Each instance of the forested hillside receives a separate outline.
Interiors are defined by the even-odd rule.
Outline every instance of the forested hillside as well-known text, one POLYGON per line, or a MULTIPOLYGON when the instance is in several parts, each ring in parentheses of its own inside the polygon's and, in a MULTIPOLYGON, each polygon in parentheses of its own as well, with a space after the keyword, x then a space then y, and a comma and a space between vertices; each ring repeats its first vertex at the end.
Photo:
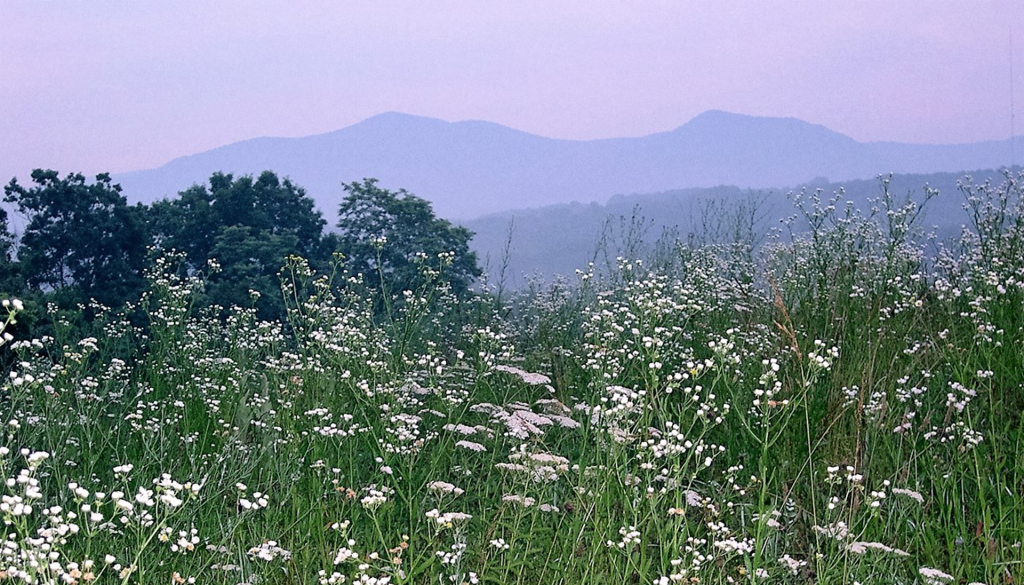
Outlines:
POLYGON ((957 236, 969 217, 963 206, 968 202, 959 186, 966 176, 976 182, 1003 181, 1003 171, 991 169, 960 173, 898 174, 860 180, 832 181, 822 178, 781 189, 745 189, 733 186, 681 189, 649 194, 615 195, 603 203, 572 203, 503 212, 460 222, 475 234, 471 245, 485 266, 491 281, 501 280, 503 270, 508 286, 522 286, 531 275, 547 279, 557 275, 568 275, 594 261, 602 268, 613 265, 615 257, 672 245, 676 239, 722 244, 740 237, 763 241, 777 229, 782 237, 788 237, 791 230, 801 231, 807 228, 793 201, 801 192, 808 196, 820 190, 823 200, 835 199, 839 207, 851 202, 860 210, 870 210, 872 200, 881 198, 886 190, 895 197, 925 201, 929 189, 938 193, 922 209, 921 224, 933 230, 940 241, 957 236), (796 220, 790 225, 785 220, 795 216, 796 220))

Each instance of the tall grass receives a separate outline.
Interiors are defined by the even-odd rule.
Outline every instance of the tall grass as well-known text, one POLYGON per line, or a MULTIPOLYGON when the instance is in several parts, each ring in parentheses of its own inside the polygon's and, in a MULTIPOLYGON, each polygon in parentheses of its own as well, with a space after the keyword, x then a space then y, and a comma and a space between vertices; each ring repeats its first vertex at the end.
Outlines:
POLYGON ((193 305, 203 277, 181 277, 173 253, 154 263, 148 291, 136 306, 96 311, 95 338, 69 339, 71 316, 54 313, 55 338, 10 341, 15 365, 0 391, 1 531, 0 582, 49 583, 785 583, 1016 583, 1024 579, 1024 423, 1024 214, 1019 177, 997 184, 963 184, 971 224, 954 245, 938 245, 916 226, 921 205, 883 192, 874 209, 861 213, 819 193, 796 196, 798 230, 755 247, 753 239, 659 248, 654 269, 641 259, 620 259, 604 272, 582 271, 577 279, 506 295, 457 299, 441 285, 448 257, 425 260, 427 286, 386 298, 339 269, 320 275, 296 257, 281 272, 288 322, 261 322, 252 309, 199 309, 193 305))

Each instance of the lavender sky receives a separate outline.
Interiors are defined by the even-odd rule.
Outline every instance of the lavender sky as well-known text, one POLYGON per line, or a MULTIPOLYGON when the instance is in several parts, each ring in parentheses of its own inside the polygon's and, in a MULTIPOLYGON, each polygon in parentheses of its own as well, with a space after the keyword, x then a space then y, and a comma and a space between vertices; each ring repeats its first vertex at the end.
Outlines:
POLYGON ((1015 34, 1017 135, 1024 133, 1024 4, 1013 0, 673 1, 443 0, 289 1, 1 0, 0 11, 0 181, 38 166, 89 173, 157 167, 172 158, 259 135, 300 136, 332 131, 384 111, 399 111, 451 120, 484 119, 545 136, 580 139, 641 135, 675 128, 703 110, 718 109, 755 115, 799 117, 863 140, 946 143, 1008 138, 1010 131, 1010 37, 1015 34))

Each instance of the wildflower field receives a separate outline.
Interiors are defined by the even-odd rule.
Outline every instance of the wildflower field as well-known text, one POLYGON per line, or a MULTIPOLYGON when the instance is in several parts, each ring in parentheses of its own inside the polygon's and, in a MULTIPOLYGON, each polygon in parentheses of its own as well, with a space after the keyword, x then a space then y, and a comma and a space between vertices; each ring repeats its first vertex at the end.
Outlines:
MULTIPOLYGON (((0 390, 0 535, 0 583, 302 584, 717 584, 724 583, 998 585, 1024 582, 1024 209, 1021 178, 1008 176, 1002 184, 964 184, 966 230, 957 241, 938 242, 918 226, 920 205, 885 193, 871 210, 860 212, 819 194, 798 195, 794 235, 775 233, 763 241, 680 243, 648 256, 515 293, 456 296, 439 283, 450 256, 422 259, 427 285, 416 291, 373 290, 342 270, 320 274, 294 257, 280 272, 287 322, 261 322, 252 308, 195 307, 205 276, 176 270, 181 257, 168 251, 152 262, 143 298, 123 308, 82 307, 91 317, 53 310, 53 336, 6 341, 9 374, 0 390)), ((13 300, 4 304, 12 321, 22 307, 13 300)))

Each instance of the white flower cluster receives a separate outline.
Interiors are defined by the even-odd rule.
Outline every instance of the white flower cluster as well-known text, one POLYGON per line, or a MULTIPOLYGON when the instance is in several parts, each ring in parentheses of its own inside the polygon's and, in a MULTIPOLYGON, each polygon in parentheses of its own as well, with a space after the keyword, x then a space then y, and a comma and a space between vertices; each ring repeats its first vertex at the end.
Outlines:
POLYGON ((247 551, 249 556, 258 559, 269 562, 279 559, 286 561, 291 558, 291 552, 280 547, 276 541, 272 540, 267 540, 258 545, 251 548, 247 551))
POLYGON ((632 550, 632 546, 640 542, 641 533, 637 530, 635 526, 621 527, 618 532, 621 537, 619 541, 607 540, 606 542, 606 546, 614 548, 615 547, 625 550, 632 550))
POLYGON ((448 512, 442 513, 436 508, 425 513, 426 517, 432 520, 437 528, 451 528, 457 523, 464 522, 472 519, 472 515, 459 512, 448 512))

